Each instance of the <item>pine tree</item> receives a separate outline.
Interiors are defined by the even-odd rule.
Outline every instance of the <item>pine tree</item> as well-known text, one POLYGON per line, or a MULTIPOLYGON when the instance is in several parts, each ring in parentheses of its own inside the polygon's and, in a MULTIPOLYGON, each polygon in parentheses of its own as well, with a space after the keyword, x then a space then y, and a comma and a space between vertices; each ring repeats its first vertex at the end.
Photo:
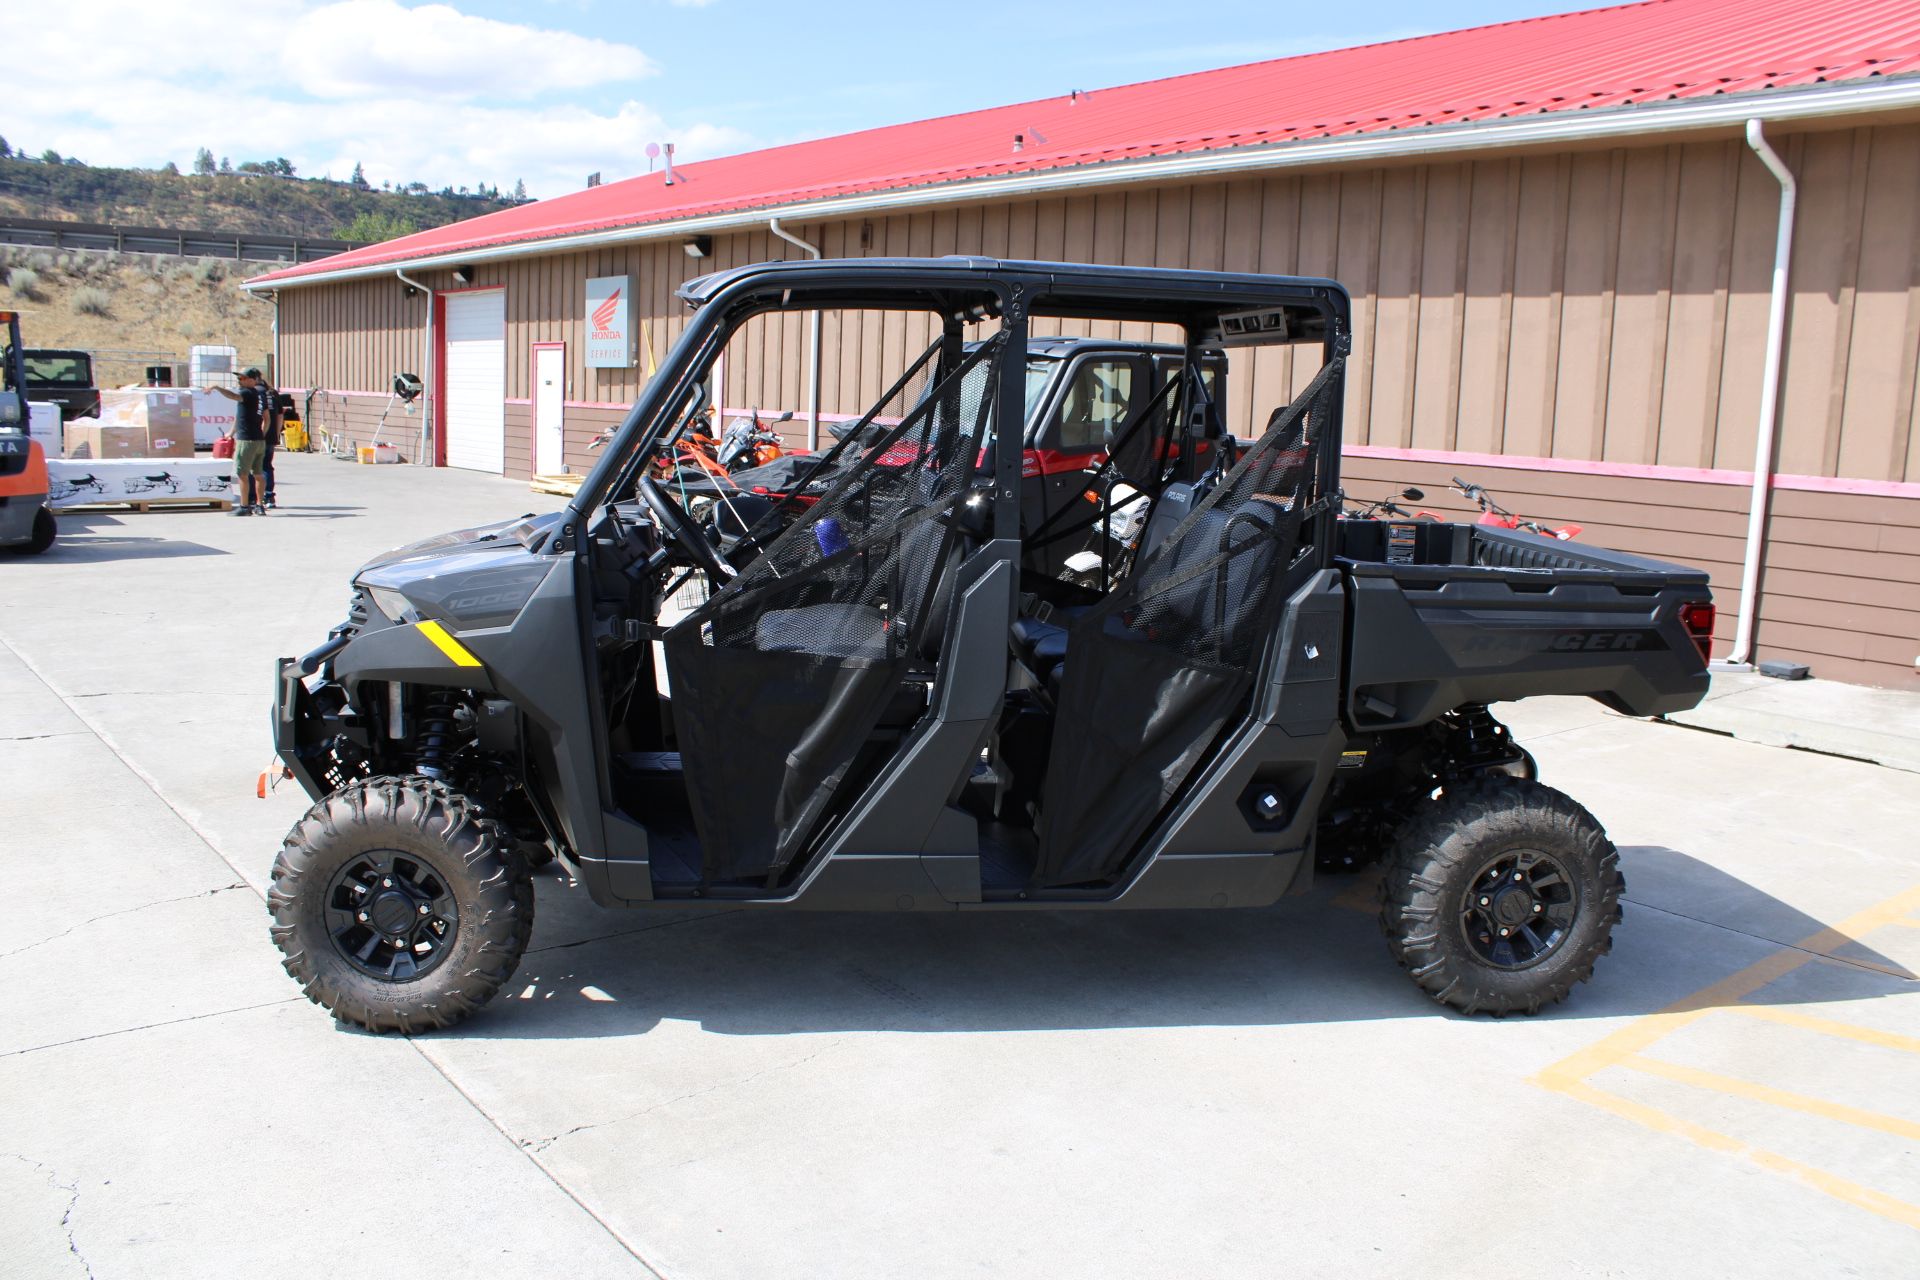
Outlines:
POLYGON ((512 197, 515 202, 525 202, 528 198, 524 180, 517 180, 512 197))
POLYGON ((196 175, 207 176, 216 172, 216 161, 209 148, 201 147, 197 151, 193 166, 193 171, 196 175))
POLYGON ((349 180, 351 186, 358 190, 370 190, 370 185, 366 178, 361 164, 356 162, 349 180))
POLYGON ((229 158, 222 156, 219 162, 219 172, 222 174, 230 174, 234 172, 229 158))

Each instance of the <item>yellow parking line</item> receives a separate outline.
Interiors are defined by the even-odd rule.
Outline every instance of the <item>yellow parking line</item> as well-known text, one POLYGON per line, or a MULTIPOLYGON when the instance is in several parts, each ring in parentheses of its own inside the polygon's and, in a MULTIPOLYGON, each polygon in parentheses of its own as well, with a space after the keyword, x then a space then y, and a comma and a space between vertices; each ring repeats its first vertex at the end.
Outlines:
POLYGON ((1679 1083, 1914 1140, 1920 1140, 1920 1124, 1873 1112, 1655 1058, 1635 1056, 1619 1062, 1620 1067, 1665 1078, 1679 1083))
POLYGON ((1796 1178, 1826 1194, 1908 1227, 1920 1229, 1920 1205, 1915 1205, 1816 1168, 1763 1149, 1751 1148, 1744 1154, 1761 1166, 1796 1178))
MULTIPOLYGON (((1831 953, 1867 934, 1892 924, 1907 924, 1920 905, 1920 885, 1820 931, 1658 1011, 1627 1024, 1587 1048, 1541 1070, 1532 1082, 1659 1132, 1683 1137, 1707 1149, 1741 1155, 1765 1168, 1788 1175, 1821 1192, 1894 1221, 1920 1230, 1920 1207, 1647 1106, 1610 1093, 1591 1084, 1587 1078, 1609 1067, 1656 1063, 1654 1074, 1692 1071, 1639 1055, 1658 1041, 1719 1008, 1785 1022, 1798 1019, 1811 1029, 1848 1028, 1836 1034, 1906 1050, 1911 1040, 1777 1009, 1741 1004, 1745 998, 1813 960, 1848 964, 1907 979, 1915 976, 1903 970, 1837 959, 1831 953)), ((1714 1080, 1713 1088, 1728 1082, 1768 1103, 1805 1110, 1854 1123, 1864 1119, 1883 1131, 1908 1134, 1917 1127, 1900 1120, 1700 1072, 1714 1080)))
POLYGON ((1729 1007, 1728 1011, 1748 1017, 1770 1021, 1824 1035, 1855 1040, 1862 1043, 1920 1055, 1920 1039, 1801 1013, 1773 1006, 1742 1004, 1729 1007))
POLYGON ((1579 1080, 1557 1091, 1658 1132, 1685 1138, 1706 1149, 1743 1157, 1771 1171, 1788 1175, 1825 1194, 1911 1228, 1920 1229, 1920 1205, 1916 1205, 1764 1149, 1753 1147, 1739 1140, 1607 1092, 1579 1080))
POLYGON ((1831 951, 1854 942, 1856 938, 1904 917, 1920 906, 1920 885, 1807 937, 1791 949, 1783 949, 1659 1011, 1628 1024, 1588 1048, 1544 1069, 1534 1080, 1551 1089, 1592 1074, 1648 1046, 1713 1009, 1729 1006, 1817 958, 1828 958, 1831 951))

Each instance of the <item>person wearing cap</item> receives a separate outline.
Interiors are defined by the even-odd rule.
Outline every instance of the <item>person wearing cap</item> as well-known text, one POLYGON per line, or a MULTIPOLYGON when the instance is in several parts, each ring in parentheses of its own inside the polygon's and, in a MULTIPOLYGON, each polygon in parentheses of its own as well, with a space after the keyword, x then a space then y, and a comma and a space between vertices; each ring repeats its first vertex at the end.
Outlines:
POLYGON ((271 393, 265 387, 259 368, 249 368, 238 375, 239 390, 218 386, 204 387, 237 402, 234 438, 235 448, 233 459, 238 497, 234 510, 236 516, 265 514, 263 476, 267 445, 267 433, 272 421, 271 393))

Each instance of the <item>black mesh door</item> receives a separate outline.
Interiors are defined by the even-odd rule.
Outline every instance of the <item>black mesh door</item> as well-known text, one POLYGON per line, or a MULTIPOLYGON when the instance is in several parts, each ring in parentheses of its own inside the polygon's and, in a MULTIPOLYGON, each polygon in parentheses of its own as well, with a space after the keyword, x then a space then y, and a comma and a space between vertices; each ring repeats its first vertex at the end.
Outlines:
POLYGON ((1260 440, 1118 590, 1072 624, 1044 793, 1036 883, 1055 886, 1105 881, 1124 865, 1139 840, 1235 716, 1244 713, 1256 663, 1285 598, 1279 582, 1298 550, 1300 522, 1311 491, 1315 451, 1339 385, 1335 359, 1292 404, 1275 412, 1260 440))
POLYGON ((708 881, 773 880, 805 846, 913 666, 936 658, 956 564, 966 548, 951 516, 967 494, 989 426, 997 355, 1003 339, 985 342, 930 388, 920 378, 908 378, 866 416, 881 429, 863 456, 843 465, 831 490, 706 605, 674 627, 664 638, 675 724, 708 881))

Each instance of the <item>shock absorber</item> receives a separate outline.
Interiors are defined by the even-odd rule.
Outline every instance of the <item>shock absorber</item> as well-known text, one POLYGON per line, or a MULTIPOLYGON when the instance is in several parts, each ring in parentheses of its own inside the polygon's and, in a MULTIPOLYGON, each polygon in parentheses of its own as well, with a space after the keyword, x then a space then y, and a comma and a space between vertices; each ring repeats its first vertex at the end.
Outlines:
POLYGON ((422 693, 423 704, 418 719, 416 771, 421 775, 438 780, 444 780, 447 763, 457 741, 456 715, 459 704, 458 692, 447 689, 429 689, 422 693))

